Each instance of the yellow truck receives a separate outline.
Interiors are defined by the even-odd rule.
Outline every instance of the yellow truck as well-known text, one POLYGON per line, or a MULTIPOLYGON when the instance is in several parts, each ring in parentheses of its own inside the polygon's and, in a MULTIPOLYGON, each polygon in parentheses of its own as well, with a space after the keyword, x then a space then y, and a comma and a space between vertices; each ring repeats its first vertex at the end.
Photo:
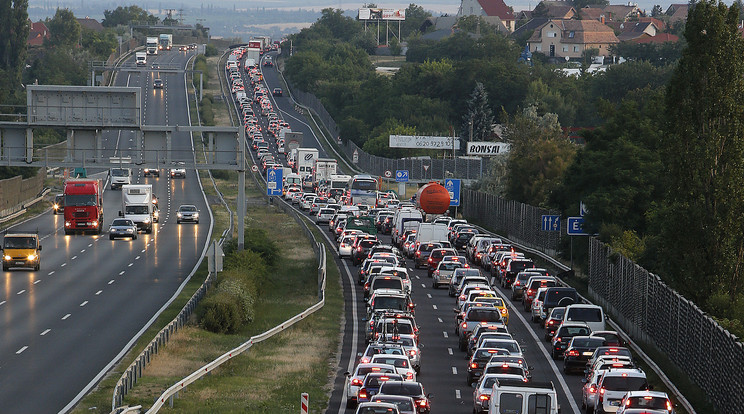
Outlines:
POLYGON ((4 272, 13 267, 31 268, 37 272, 40 268, 40 252, 42 249, 39 239, 38 234, 28 233, 9 233, 4 236, 2 245, 3 255, 2 267, 4 272))

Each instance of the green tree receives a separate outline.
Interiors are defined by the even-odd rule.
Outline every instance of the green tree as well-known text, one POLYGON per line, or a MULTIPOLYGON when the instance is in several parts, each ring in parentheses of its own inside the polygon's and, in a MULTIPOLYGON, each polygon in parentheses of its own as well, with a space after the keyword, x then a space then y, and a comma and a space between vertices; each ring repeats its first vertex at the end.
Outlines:
POLYGON ((104 18, 101 24, 105 27, 114 27, 120 25, 127 25, 134 22, 138 22, 148 24, 155 24, 159 22, 159 18, 149 13, 145 10, 135 5, 123 7, 119 5, 114 11, 106 10, 104 12, 104 18))
POLYGON ((489 23, 481 16, 475 15, 467 15, 459 18, 456 24, 459 29, 469 33, 479 33, 482 35, 493 35, 497 33, 498 29, 496 26, 489 23))
POLYGON ((575 153, 575 148, 562 133, 555 114, 546 114, 542 116, 538 116, 536 108, 530 106, 522 113, 509 118, 507 122, 504 137, 511 145, 506 172, 506 194, 509 198, 537 206, 546 206, 551 192, 559 184, 575 153))
POLYGON ((66 48, 74 47, 80 43, 81 37, 81 27, 71 10, 67 9, 57 9, 55 15, 47 23, 50 33, 49 43, 54 46, 66 48))
POLYGON ((28 0, 13 1, 5 0, 0 3, 0 102, 10 103, 9 99, 21 88, 21 76, 27 53, 26 43, 29 31, 27 7, 28 9, 28 0))
POLYGON ((604 6, 609 4, 609 0, 573 0, 573 7, 577 10, 579 10, 587 6, 591 6, 595 5, 604 6))
POLYGON ((103 60, 107 59, 109 55, 115 51, 118 44, 114 33, 111 29, 99 32, 89 29, 82 28, 81 46, 89 51, 99 59, 103 60))
POLYGON ((696 3, 689 13, 684 35, 688 43, 667 90, 666 131, 662 144, 662 153, 667 175, 667 195, 655 214, 660 234, 659 256, 663 271, 680 290, 702 305, 714 294, 723 293, 733 300, 742 292, 744 268, 744 226, 740 223, 744 213, 744 77, 744 41, 737 29, 739 10, 736 5, 729 7, 713 0, 704 0, 696 3))
POLYGON ((401 39, 406 40, 411 36, 418 33, 424 21, 432 15, 421 6, 411 3, 406 9, 406 16, 405 21, 402 22, 401 27, 401 39))
MULTIPOLYGON (((657 4, 653 6, 651 14, 651 17, 653 17, 657 18, 663 15, 663 10, 661 6, 657 4)), ((742 0, 737 0, 740 1, 742 0)))
POLYGON ((467 104, 467 111, 464 116, 462 122, 461 134, 460 136, 462 141, 488 141, 491 135, 494 118, 488 100, 488 95, 482 83, 477 82, 471 94, 467 104))

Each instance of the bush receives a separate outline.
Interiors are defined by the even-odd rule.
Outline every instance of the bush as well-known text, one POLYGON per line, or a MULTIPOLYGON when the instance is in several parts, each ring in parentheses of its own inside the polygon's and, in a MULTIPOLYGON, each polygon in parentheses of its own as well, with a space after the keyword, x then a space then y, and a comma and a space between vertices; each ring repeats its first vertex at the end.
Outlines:
POLYGON ((236 296, 226 292, 216 292, 204 299, 199 309, 198 315, 204 328, 212 332, 222 334, 227 334, 236 332, 242 325, 243 319, 241 315, 240 306, 239 302, 236 296))
POLYGON ((200 105, 199 108, 201 120, 203 125, 210 126, 214 126, 214 112, 211 97, 204 96, 200 105))
POLYGON ((217 48, 214 44, 208 43, 205 48, 205 55, 208 57, 212 56, 216 56, 219 54, 219 50, 217 48))
MULTIPOLYGON (((258 253, 266 265, 270 266, 276 263, 279 258, 279 250, 273 241, 269 239, 266 231, 261 229, 245 229, 244 241, 245 249, 258 253)), ((226 254, 237 249, 237 240, 234 239, 227 242, 223 248, 226 254)), ((226 266, 235 260, 245 261, 237 257, 226 257, 226 266)), ((242 265, 250 265, 246 263, 242 265)))
POLYGON ((244 287, 238 279, 228 278, 219 283, 217 288, 215 294, 226 294, 234 297, 235 300, 239 307, 239 315, 241 318, 241 324, 252 322, 254 315, 254 307, 255 299, 245 285, 244 287))
POLYGON ((212 170, 211 172, 213 179, 230 180, 231 178, 230 171, 226 170, 212 170))

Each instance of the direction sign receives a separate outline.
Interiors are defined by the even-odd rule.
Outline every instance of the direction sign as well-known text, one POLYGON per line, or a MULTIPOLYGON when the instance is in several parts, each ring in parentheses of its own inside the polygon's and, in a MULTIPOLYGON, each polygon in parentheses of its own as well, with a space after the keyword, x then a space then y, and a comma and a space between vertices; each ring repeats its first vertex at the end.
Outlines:
POLYGON ((390 170, 386 170, 384 173, 384 175, 387 179, 388 178, 392 177, 392 172, 390 170))
POLYGON ((268 170, 267 177, 267 196, 282 196, 283 173, 283 169, 272 169, 274 168, 268 170))
POLYGON ((542 231, 560 231, 560 215, 542 215, 542 221, 541 219, 542 227, 542 231))
POLYGON ((446 179, 444 187, 448 192, 450 196, 450 206, 456 207, 460 205, 460 189, 461 179, 446 179))
POLYGON ((567 234, 571 236, 579 236, 590 235, 583 230, 584 223, 584 217, 567 217, 567 234))
POLYGON ((396 181, 399 182, 408 182, 409 180, 409 170, 396 170, 396 181))

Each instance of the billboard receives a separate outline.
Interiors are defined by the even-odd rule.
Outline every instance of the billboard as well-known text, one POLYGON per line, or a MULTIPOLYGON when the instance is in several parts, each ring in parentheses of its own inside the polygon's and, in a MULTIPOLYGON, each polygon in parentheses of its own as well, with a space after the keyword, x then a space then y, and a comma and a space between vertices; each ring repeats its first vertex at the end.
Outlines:
POLYGON ((493 156, 501 154, 508 153, 510 148, 510 144, 505 143, 501 142, 468 142, 467 144, 466 151, 467 155, 482 156, 493 156))
POLYGON ((385 20, 404 21, 406 9, 392 9, 370 8, 362 8, 358 10, 358 20, 385 20))
POLYGON ((389 135, 389 147, 394 148, 408 148, 425 149, 448 150, 453 150, 453 138, 454 140, 454 149, 459 150, 460 148, 460 142, 459 138, 448 137, 444 136, 420 136, 398 135, 389 135))
POLYGON ((140 95, 143 90, 139 87, 74 86, 58 85, 26 85, 28 124, 35 125, 70 127, 109 128, 138 128, 141 124, 141 100, 140 95))

